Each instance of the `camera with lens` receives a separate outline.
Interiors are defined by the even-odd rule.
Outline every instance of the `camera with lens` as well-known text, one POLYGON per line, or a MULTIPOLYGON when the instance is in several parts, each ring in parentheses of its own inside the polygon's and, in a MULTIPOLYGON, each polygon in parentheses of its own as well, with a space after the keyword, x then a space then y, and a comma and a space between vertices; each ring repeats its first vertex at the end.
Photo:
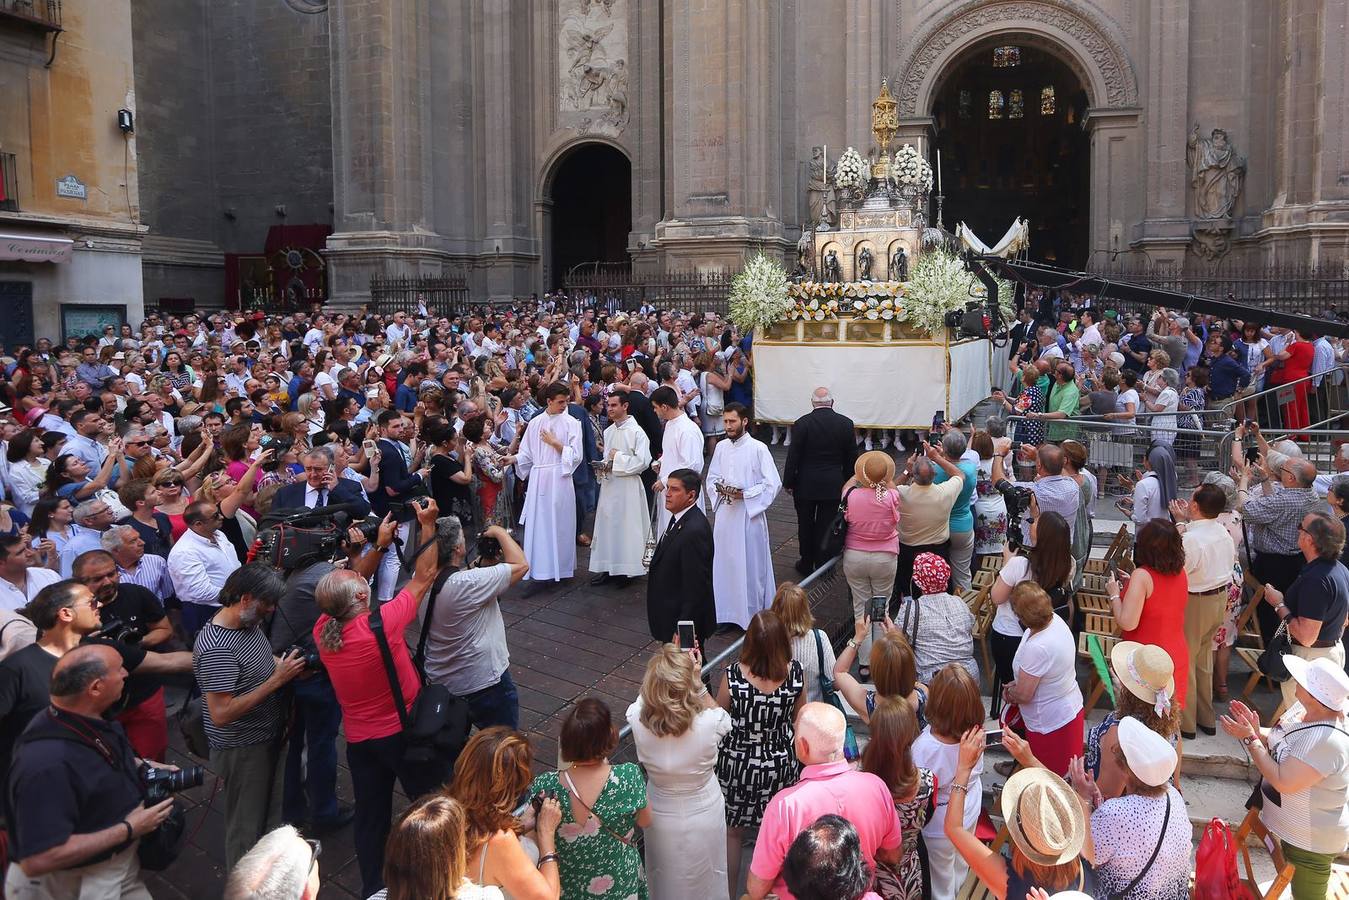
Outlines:
POLYGON ((320 655, 317 649, 312 647, 308 647, 298 644, 294 644, 287 648, 281 655, 283 658, 297 653, 302 660, 306 670, 314 671, 320 669, 322 666, 320 655))
POLYGON ((146 632, 137 626, 118 619, 106 620, 97 635, 102 638, 126 644, 139 644, 146 632))
POLYGON ((485 535, 480 535, 477 540, 476 547, 476 565, 481 566, 495 565, 501 561, 503 551, 499 540, 493 537, 485 535))
POLYGON ((200 766, 186 766, 175 771, 152 766, 148 763, 143 763, 140 770, 141 781, 145 788, 146 801, 152 805, 161 801, 180 791, 203 785, 205 770, 200 766))
POLYGON ((1008 515, 1007 528, 1008 545, 1015 551, 1023 549, 1021 526, 1021 516, 1028 510, 1033 493, 1030 488, 1016 484, 1005 478, 993 484, 1004 500, 1008 515))

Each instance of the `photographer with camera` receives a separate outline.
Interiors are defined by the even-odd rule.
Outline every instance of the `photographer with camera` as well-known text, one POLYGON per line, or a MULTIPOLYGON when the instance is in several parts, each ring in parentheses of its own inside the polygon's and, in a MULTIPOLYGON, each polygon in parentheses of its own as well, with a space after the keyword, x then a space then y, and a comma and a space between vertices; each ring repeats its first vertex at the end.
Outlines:
POLYGON ((521 581, 530 569, 523 551, 503 527, 491 525, 479 536, 477 560, 473 568, 462 569, 466 554, 464 534, 459 519, 449 515, 435 523, 441 572, 451 572, 427 604, 426 676, 430 682, 439 684, 468 703, 472 723, 481 729, 496 725, 519 728, 518 694, 511 676, 505 628, 498 600, 503 592, 521 581))
MULTIPOLYGON (((72 568, 73 579, 89 588, 99 606, 101 626, 98 636, 150 649, 172 637, 172 627, 162 605, 150 591, 138 585, 121 583, 119 569, 112 555, 104 550, 92 550, 77 556, 72 568)), ((139 756, 148 759, 163 760, 167 758, 168 736, 165 704, 161 680, 152 676, 132 675, 124 693, 127 702, 117 716, 139 756)), ((170 654, 185 672, 191 667, 191 655, 186 652, 170 654)))
POLYGON ((1023 459, 1036 461, 1035 479, 1029 483, 1010 480, 1001 465, 1001 459, 994 459, 993 483, 1007 501, 1010 516, 1008 525, 1009 539, 1019 545, 1034 546, 1035 539, 1030 530, 1030 520, 1045 512, 1057 512, 1067 522, 1071 531, 1077 519, 1082 496, 1081 485, 1070 475, 1065 473, 1065 453, 1059 446, 1048 444, 1036 446, 1022 444, 1018 451, 1023 459), (1010 534, 1016 526, 1018 517, 1011 515, 1014 494, 1022 490, 1029 490, 1035 504, 1019 503, 1018 508, 1023 513, 1029 512, 1029 516, 1021 516, 1018 536, 1014 537, 1010 534))
MULTIPOLYGON (((323 663, 342 707, 355 803, 354 841, 362 882, 362 896, 370 896, 382 886, 381 870, 385 841, 389 831, 395 778, 400 782, 406 795, 413 799, 440 786, 448 776, 448 767, 407 761, 403 717, 396 706, 379 639, 371 627, 371 588, 359 572, 339 570, 327 574, 316 586, 315 600, 322 613, 312 631, 323 663)), ((413 577, 392 601, 378 606, 379 618, 406 712, 412 710, 423 686, 406 641, 407 627, 416 620, 421 602, 437 576, 439 555, 428 543, 415 560, 413 577)), ((431 498, 423 498, 412 504, 421 532, 435 534, 438 507, 431 498)), ((386 531, 377 540, 386 540, 386 531)))
POLYGON ((285 594, 285 585, 279 572, 264 563, 253 562, 233 570, 219 591, 219 608, 197 633, 193 651, 194 674, 204 699, 203 723, 209 743, 211 769, 224 779, 224 802, 226 866, 230 867, 277 822, 280 800, 278 759, 285 728, 284 711, 278 692, 305 670, 305 660, 298 650, 276 657, 261 626, 285 594))
POLYGON ((175 801, 170 797, 153 802, 145 798, 140 766, 121 726, 106 720, 104 714, 120 700, 127 673, 121 656, 109 646, 93 645, 73 649, 55 663, 50 678, 50 706, 32 720, 18 741, 6 791, 12 859, 7 875, 6 897, 46 897, 150 898, 141 876, 137 842, 169 818, 175 801))
MULTIPOLYGON (((339 805, 336 794, 337 762, 336 741, 341 723, 341 708, 326 671, 320 662, 312 631, 321 614, 315 600, 315 589, 324 576, 337 569, 333 554, 345 554, 350 569, 374 571, 372 564, 381 554, 371 552, 365 565, 360 561, 367 542, 361 526, 348 527, 345 540, 338 548, 294 560, 296 566, 285 573, 285 591, 269 624, 269 637, 273 652, 283 657, 293 649, 303 652, 306 670, 292 682, 291 705, 292 721, 286 757, 282 817, 286 822, 305 823, 309 831, 329 831, 346 824, 353 817, 352 807, 339 805)), ((387 516, 374 542, 377 547, 389 547, 396 524, 387 516)))
POLYGON ((8 771, 13 742, 31 719, 47 705, 52 672, 58 660, 81 643, 102 643, 121 653, 123 668, 140 676, 188 672, 192 661, 187 653, 151 653, 134 644, 98 636, 103 624, 98 600, 87 586, 68 579, 43 588, 24 611, 42 635, 38 641, 15 652, 0 663, 0 772, 8 771))

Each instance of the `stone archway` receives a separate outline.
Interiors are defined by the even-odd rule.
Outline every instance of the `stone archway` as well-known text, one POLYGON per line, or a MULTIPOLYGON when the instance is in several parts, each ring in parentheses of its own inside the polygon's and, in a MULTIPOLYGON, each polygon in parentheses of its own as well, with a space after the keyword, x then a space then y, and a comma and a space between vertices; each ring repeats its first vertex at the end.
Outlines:
POLYGON ((629 259, 627 248, 632 222, 632 166, 622 149, 606 141, 581 141, 565 147, 552 158, 544 168, 545 177, 541 186, 542 230, 546 243, 543 289, 550 290, 561 287, 572 267, 583 263, 626 263, 629 259))
POLYGON ((1015 33, 1033 39, 1044 39, 1060 49, 1064 60, 1071 66, 1084 84, 1093 107, 1136 108, 1139 97, 1137 77, 1124 45, 1123 35, 1115 24, 1076 0, 1009 0, 1002 2, 967 0, 943 16, 937 17, 915 33, 900 55, 897 99, 899 116, 908 118, 928 115, 943 74, 953 60, 971 44, 994 35, 1015 33))

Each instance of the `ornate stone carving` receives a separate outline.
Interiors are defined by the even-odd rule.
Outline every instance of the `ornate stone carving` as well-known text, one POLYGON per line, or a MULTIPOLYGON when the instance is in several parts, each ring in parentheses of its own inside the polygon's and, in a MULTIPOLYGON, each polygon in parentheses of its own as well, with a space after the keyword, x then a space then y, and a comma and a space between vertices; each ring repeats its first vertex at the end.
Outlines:
POLYGON ((563 116, 571 128, 579 133, 589 132, 616 135, 625 128, 629 120, 627 54, 627 0, 559 0, 559 103, 561 113, 585 113, 579 116, 563 116))
POLYGON ((1191 172, 1191 185, 1194 191, 1194 211, 1197 218, 1209 220, 1230 218, 1243 184, 1246 170, 1246 158, 1237 156, 1224 129, 1213 129, 1208 138, 1200 137, 1199 127, 1197 123, 1187 141, 1187 163, 1191 172))
POLYGON ((1069 0, 1010 0, 1006 2, 989 2, 985 0, 968 0, 951 13, 915 35, 901 58, 906 61, 897 82, 900 87, 898 102, 900 116, 917 116, 927 111, 918 109, 920 82, 952 46, 964 42, 970 34, 991 25, 1033 22, 1072 38, 1089 56, 1087 62, 1097 70, 1106 96, 1092 98, 1096 105, 1115 107, 1135 106, 1138 102, 1138 86, 1126 50, 1109 25, 1083 4, 1069 0))

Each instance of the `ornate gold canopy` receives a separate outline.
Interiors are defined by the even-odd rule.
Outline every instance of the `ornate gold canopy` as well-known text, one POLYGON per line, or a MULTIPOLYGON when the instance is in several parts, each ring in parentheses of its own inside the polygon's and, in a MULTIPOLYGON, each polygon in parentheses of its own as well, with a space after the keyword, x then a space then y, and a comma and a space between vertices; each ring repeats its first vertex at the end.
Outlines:
POLYGON ((890 91, 887 80, 883 79, 880 91, 872 106, 873 110, 872 129, 881 155, 888 154, 891 143, 898 129, 897 103, 890 91))

